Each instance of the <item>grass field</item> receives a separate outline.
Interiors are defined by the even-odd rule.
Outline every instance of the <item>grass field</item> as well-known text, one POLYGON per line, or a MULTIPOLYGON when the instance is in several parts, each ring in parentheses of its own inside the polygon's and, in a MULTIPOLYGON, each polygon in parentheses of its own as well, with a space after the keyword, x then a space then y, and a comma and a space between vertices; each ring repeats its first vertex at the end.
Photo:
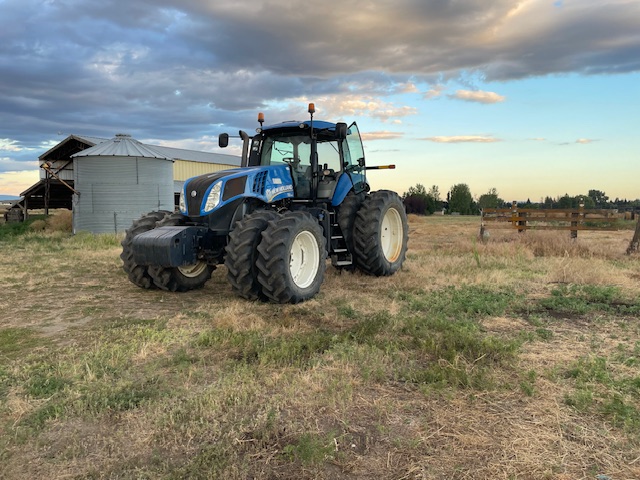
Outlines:
POLYGON ((119 237, 0 228, 0 479, 58 478, 383 479, 592 479, 604 474, 615 480, 640 479, 640 257, 624 255, 633 232, 581 232, 578 241, 570 241, 568 233, 492 232, 486 245, 477 241, 479 217, 411 217, 408 259, 402 271, 390 278, 375 278, 329 269, 318 297, 300 305, 255 304, 233 296, 221 266, 203 290, 180 294, 142 290, 129 283, 121 267, 119 237))

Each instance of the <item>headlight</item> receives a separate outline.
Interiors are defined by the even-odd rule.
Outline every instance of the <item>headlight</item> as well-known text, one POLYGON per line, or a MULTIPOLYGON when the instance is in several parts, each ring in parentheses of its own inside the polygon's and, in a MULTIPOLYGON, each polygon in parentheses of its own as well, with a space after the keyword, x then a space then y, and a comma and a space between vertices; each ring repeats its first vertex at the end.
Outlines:
POLYGON ((220 202, 222 186, 222 182, 216 182, 210 190, 203 208, 204 212, 207 213, 211 211, 218 206, 220 202))
POLYGON ((183 214, 187 214, 188 213, 185 200, 184 194, 184 190, 181 190, 179 198, 179 209, 183 214))

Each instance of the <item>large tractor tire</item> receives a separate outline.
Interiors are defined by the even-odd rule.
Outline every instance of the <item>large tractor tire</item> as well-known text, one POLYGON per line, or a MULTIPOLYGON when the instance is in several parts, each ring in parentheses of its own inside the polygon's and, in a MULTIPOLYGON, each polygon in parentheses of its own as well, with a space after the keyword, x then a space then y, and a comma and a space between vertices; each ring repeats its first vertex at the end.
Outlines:
POLYGON ((123 250, 119 257, 123 260, 123 269, 127 274, 130 281, 141 288, 149 289, 155 286, 151 277, 148 272, 148 267, 145 265, 139 265, 134 262, 132 242, 134 237, 144 232, 154 229, 157 223, 161 220, 172 212, 166 211, 155 211, 149 213, 134 221, 131 227, 126 230, 125 238, 121 242, 123 250))
POLYGON ((337 221, 340 228, 346 244, 350 252, 353 253, 354 249, 353 236, 353 231, 356 215, 366 197, 366 193, 355 194, 352 190, 345 198, 339 208, 337 216, 337 221))
POLYGON ((326 265, 326 240, 317 219, 307 212, 293 210, 270 222, 262 234, 262 240, 258 247, 259 256, 256 263, 258 270, 258 280, 266 297, 274 303, 297 303, 310 299, 318 293, 323 282, 326 265))
MULTIPOLYGON (((192 265, 177 267, 164 267, 155 265, 149 266, 148 272, 156 286, 164 290, 175 292, 185 292, 191 290, 202 288, 210 278, 215 266, 210 265, 203 261, 199 261, 192 265)), ((180 226, 184 225, 185 221, 183 216, 179 214, 174 214, 166 216, 162 221, 158 222, 157 227, 166 226, 180 226)))
POLYGON ((268 222, 279 216, 274 210, 259 210, 246 216, 239 222, 235 226, 229 237, 229 242, 226 248, 225 266, 227 267, 227 278, 234 292, 238 295, 248 300, 267 299, 262 292, 262 288, 258 280, 258 271, 256 265, 258 254, 257 248, 262 240, 262 232, 267 228, 268 222))
POLYGON ((368 274, 378 276, 388 276, 393 274, 401 268, 406 256, 408 237, 408 224, 404 206, 399 196, 394 192, 386 190, 380 190, 371 194, 366 198, 356 216, 354 224, 354 249, 356 264, 362 271, 368 274))

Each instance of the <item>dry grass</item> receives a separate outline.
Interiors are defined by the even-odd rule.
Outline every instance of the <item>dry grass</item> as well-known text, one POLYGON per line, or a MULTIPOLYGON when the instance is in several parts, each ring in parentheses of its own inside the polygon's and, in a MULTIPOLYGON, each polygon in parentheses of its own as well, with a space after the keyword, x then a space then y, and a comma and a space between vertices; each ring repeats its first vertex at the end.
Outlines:
POLYGON ((249 302, 233 297, 222 266, 203 290, 181 294, 141 290, 128 283, 120 267, 118 240, 112 236, 69 236, 61 232, 32 232, 1 246, 0 273, 0 478, 261 478, 592 479, 600 473, 615 479, 640 478, 638 375, 640 332, 637 324, 640 270, 638 257, 624 255, 631 232, 583 233, 576 243, 563 234, 494 232, 486 244, 477 241, 478 217, 410 217, 410 253, 404 270, 389 278, 377 278, 329 269, 320 296, 301 305, 275 305, 249 302), (615 414, 607 413, 610 406, 624 406, 615 414), (445 375, 436 382, 429 375, 445 375))
POLYGON ((47 230, 55 232, 72 232, 72 210, 62 210, 57 210, 51 215, 47 218, 47 230))

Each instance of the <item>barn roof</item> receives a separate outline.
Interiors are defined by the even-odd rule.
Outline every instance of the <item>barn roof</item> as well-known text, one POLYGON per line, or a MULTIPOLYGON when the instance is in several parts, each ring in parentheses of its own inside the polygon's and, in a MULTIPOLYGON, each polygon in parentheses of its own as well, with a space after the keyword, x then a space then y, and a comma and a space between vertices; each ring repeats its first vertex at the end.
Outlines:
POLYGON ((117 134, 113 139, 98 144, 92 147, 72 155, 72 157, 105 156, 125 156, 162 159, 173 161, 173 158, 166 155, 159 151, 154 147, 142 143, 134 139, 130 135, 124 134, 117 134))
POLYGON ((90 156, 98 155, 105 156, 124 155, 175 160, 191 161, 200 163, 221 164, 235 166, 240 166, 241 161, 240 157, 232 155, 162 146, 142 143, 124 134, 119 134, 113 139, 107 139, 82 135, 71 135, 60 143, 41 156, 42 161, 48 154, 71 140, 78 140, 92 147, 74 154, 73 157, 90 156), (120 138, 119 144, 114 144, 114 140, 120 138), (123 141, 126 137, 134 142, 123 141))
POLYGON ((108 141, 108 139, 87 136, 75 135, 70 135, 59 143, 54 146, 38 157, 40 161, 53 160, 64 158, 69 158, 71 154, 75 153, 80 150, 91 147, 102 142, 108 141))
POLYGON ((153 148, 158 151, 163 153, 169 157, 178 160, 191 161, 203 163, 222 164, 236 166, 240 166, 241 161, 240 157, 226 154, 198 151, 153 145, 153 148))

